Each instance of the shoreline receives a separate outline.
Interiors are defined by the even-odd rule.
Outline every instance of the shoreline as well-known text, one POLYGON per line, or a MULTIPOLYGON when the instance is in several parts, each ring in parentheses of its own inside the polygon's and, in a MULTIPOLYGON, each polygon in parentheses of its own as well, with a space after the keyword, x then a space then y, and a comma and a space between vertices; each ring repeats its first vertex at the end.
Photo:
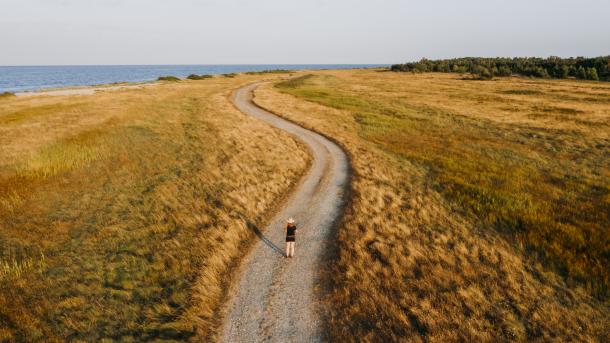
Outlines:
MULTIPOLYGON (((229 73, 229 74, 236 73, 237 74, 255 72, 262 72, 272 70, 287 70, 294 72, 309 70, 313 71, 318 70, 364 69, 375 68, 385 68, 389 65, 379 64, 268 64, 260 65, 191 65, 180 66, 168 65, 169 70, 157 70, 154 75, 150 74, 144 74, 137 78, 130 80, 122 80, 119 78, 115 81, 106 79, 96 84, 94 79, 91 84, 55 85, 58 87, 31 89, 11 89, 10 84, 4 84, 0 93, 5 92, 9 92, 19 96, 30 96, 43 94, 52 96, 57 95, 88 94, 93 94, 92 88, 102 88, 106 89, 111 87, 129 85, 129 86, 154 83, 159 76, 168 75, 173 75, 182 79, 186 78, 189 74, 201 74, 217 76, 229 73), (198 69, 186 70, 182 69, 192 67, 198 69), (179 70, 174 70, 176 66, 179 70)), ((19 66, 13 67, 0 66, 0 71, 4 68, 24 68, 19 66)), ((49 66, 60 68, 68 68, 72 66, 49 66)), ((93 67, 113 67, 111 66, 90 66, 93 67)), ((144 66, 132 66, 135 68, 144 66)), ((31 66, 37 68, 41 68, 38 66, 31 66)), ((82 66, 74 66, 79 68, 82 66)))

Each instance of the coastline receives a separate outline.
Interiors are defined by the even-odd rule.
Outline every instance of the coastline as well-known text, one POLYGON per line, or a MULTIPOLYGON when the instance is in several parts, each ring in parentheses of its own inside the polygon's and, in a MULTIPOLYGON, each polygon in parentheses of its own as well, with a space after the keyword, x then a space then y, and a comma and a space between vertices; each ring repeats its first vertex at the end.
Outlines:
MULTIPOLYGON (((388 65, 376 64, 263 64, 259 65, 93 65, 71 66, 0 66, 0 93, 5 92, 17 93, 21 95, 25 94, 44 92, 48 95, 64 95, 64 93, 46 93, 50 91, 56 92, 57 88, 85 89, 107 85, 117 85, 137 83, 148 83, 155 82, 160 76, 174 76, 182 79, 192 75, 218 75, 242 73, 262 72, 272 70, 288 70, 292 71, 309 70, 342 69, 389 67, 388 65)), ((79 90, 79 94, 85 92, 79 90)))

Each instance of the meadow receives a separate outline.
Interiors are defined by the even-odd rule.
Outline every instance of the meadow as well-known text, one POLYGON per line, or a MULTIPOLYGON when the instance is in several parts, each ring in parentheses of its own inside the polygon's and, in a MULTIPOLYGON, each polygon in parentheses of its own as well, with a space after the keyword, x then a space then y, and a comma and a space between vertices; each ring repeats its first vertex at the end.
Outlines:
POLYGON ((421 74, 361 71, 322 71, 258 88, 255 101, 265 108, 336 139, 350 154, 354 171, 352 197, 337 234, 338 245, 325 275, 331 280, 326 291, 322 291, 328 309, 327 330, 331 341, 418 341, 435 342, 458 341, 610 341, 609 269, 610 245, 610 85, 598 82, 517 78, 498 78, 486 81, 467 80, 458 75, 435 73, 421 74))
POLYGON ((219 77, 198 81, 163 82, 148 87, 99 92, 93 95, 6 97, 0 99, 0 291, 0 341, 56 342, 65 341, 91 341, 214 340, 221 316, 221 306, 235 265, 256 237, 252 228, 263 224, 306 169, 309 162, 308 151, 290 136, 246 116, 235 109, 229 99, 232 89, 261 78, 255 75, 219 77), (293 158, 288 166, 281 157, 287 154, 293 158))

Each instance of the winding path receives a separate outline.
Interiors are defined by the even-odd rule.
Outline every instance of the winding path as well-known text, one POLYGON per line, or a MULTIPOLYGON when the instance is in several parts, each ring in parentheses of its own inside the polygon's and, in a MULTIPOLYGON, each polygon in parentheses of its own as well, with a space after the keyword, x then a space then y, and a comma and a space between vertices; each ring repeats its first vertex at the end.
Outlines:
POLYGON ((321 341, 321 318, 317 305, 316 288, 319 284, 318 273, 325 251, 332 242, 333 224, 339 219, 344 201, 343 195, 348 183, 348 158, 341 148, 325 137, 283 119, 259 107, 252 102, 252 93, 258 84, 252 84, 239 89, 233 95, 234 104, 243 112, 291 134, 305 143, 310 149, 313 156, 312 166, 295 191, 271 221, 268 227, 258 234, 260 239, 241 265, 235 288, 229 301, 222 331, 221 341, 226 342, 316 342, 321 341), (294 259, 284 258, 284 225, 287 217, 294 217, 297 222, 298 232, 294 259))

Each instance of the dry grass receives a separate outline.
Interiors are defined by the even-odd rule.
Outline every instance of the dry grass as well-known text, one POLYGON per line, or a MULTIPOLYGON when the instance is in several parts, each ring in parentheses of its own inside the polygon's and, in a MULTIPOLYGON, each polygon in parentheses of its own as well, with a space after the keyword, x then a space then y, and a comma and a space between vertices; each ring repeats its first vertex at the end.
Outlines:
POLYGON ((353 198, 339 231, 337 254, 330 271, 333 286, 327 297, 329 339, 340 341, 564 341, 610 341, 608 291, 610 184, 609 156, 610 138, 610 87, 604 83, 569 81, 530 80, 513 78, 490 81, 468 81, 444 74, 409 75, 371 71, 323 71, 256 91, 257 103, 337 139, 350 153, 354 169, 353 198))
POLYGON ((231 89, 261 77, 244 75, 199 82, 166 83, 147 88, 105 92, 87 96, 7 98, 0 102, 0 285, 0 341, 119 341, 213 339, 219 318, 219 308, 233 264, 240 259, 240 250, 256 237, 247 226, 262 224, 279 199, 293 184, 309 162, 306 150, 288 136, 238 112, 227 99, 231 89), (293 156, 289 165, 281 157, 287 155, 293 156))

